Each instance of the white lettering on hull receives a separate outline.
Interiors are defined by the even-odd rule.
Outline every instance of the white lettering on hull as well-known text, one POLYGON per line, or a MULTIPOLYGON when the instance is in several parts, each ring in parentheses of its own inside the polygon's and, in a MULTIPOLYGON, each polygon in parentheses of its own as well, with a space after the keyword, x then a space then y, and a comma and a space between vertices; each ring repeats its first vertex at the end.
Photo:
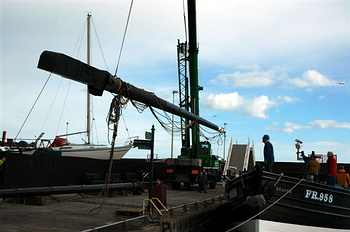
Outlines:
POLYGON ((324 192, 319 192, 312 190, 306 189, 306 191, 304 197, 306 199, 310 199, 322 202, 331 203, 333 203, 333 194, 323 193, 324 192))

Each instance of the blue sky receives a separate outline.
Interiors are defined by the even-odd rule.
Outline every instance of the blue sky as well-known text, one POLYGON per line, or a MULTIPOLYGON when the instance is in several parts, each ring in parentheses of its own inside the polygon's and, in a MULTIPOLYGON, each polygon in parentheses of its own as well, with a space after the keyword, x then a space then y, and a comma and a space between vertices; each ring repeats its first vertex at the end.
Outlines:
MULTIPOLYGON (((325 153, 330 150, 338 154, 338 159, 343 162, 350 162, 350 113, 348 101, 350 94, 350 52, 350 1, 323 0, 303 1, 239 1, 223 0, 219 3, 207 0, 200 0, 197 4, 200 84, 205 88, 201 93, 200 112, 203 117, 221 126, 227 124, 227 144, 232 137, 233 142, 245 143, 249 140, 254 142, 257 158, 262 159, 262 145, 260 141, 263 134, 269 134, 274 145, 277 161, 295 161, 295 154, 293 142, 295 138, 303 140, 305 152, 325 153)), ((94 66, 114 72, 130 1, 77 1, 3 0, 0 4, 1 13, 0 40, 1 44, 0 63, 1 78, 0 93, 0 130, 7 130, 10 137, 14 137, 47 77, 48 73, 36 68, 40 53, 45 49, 65 53, 85 61, 85 22, 87 13, 92 12, 94 24, 108 65, 104 64, 94 28, 92 34, 92 62, 94 66)), ((177 39, 184 39, 182 1, 168 0, 149 0, 145 1, 135 1, 124 50, 118 74, 124 80, 151 91, 171 102, 173 90, 177 90, 176 49, 177 39)), ((50 81, 28 122, 19 137, 31 138, 45 131, 48 138, 65 132, 68 121, 70 132, 84 130, 84 96, 85 86, 54 76, 50 81)), ((130 104, 124 113, 125 122, 121 122, 118 140, 121 144, 129 136, 142 136, 154 123, 156 127, 157 154, 163 158, 170 155, 170 135, 161 128, 149 111, 139 114, 130 104)), ((103 97, 94 99, 94 141, 107 144, 105 119, 111 98, 111 94, 105 93, 103 97)), ((131 150, 128 157, 145 157, 146 151, 131 150)), ((221 156, 224 147, 215 145, 213 151, 221 156)), ((179 153, 179 136, 175 136, 175 154, 179 153)), ((77 136, 73 141, 82 141, 77 136)))

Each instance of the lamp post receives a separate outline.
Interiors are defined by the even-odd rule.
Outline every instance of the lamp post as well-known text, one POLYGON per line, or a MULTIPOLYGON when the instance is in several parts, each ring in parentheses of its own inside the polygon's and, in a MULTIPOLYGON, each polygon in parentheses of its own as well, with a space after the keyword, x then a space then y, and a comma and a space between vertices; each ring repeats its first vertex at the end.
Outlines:
POLYGON ((227 123, 224 123, 224 142, 223 146, 224 144, 223 151, 223 158, 225 161, 225 149, 226 135, 226 127, 227 123))
MULTIPOLYGON (((172 113, 172 122, 171 137, 171 158, 173 158, 173 139, 174 135, 173 137, 174 131, 174 116, 172 113)), ((179 91, 173 90, 172 92, 173 100, 172 98, 173 102, 172 101, 173 105, 175 101, 175 94, 179 93, 177 92, 179 91)))

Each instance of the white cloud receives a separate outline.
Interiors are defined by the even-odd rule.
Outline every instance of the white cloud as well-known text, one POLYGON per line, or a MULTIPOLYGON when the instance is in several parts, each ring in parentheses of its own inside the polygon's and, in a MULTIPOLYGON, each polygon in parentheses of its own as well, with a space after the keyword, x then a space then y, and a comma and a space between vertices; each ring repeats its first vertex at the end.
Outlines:
POLYGON ((223 83, 226 85, 236 87, 247 87, 245 88, 254 87, 264 87, 273 85, 275 81, 274 80, 275 75, 273 71, 269 70, 267 71, 256 71, 242 72, 238 71, 231 74, 222 74, 217 77, 212 81, 215 83, 223 83))
POLYGON ((222 94, 212 94, 208 95, 205 99, 206 104, 211 107, 216 109, 223 110, 235 110, 239 108, 244 102, 244 98, 237 93, 238 92, 232 92, 234 93, 222 94))
POLYGON ((277 97, 277 101, 279 104, 286 103, 293 103, 299 100, 297 99, 299 98, 288 96, 279 96, 277 97))
POLYGON ((344 129, 350 129, 350 122, 338 122, 335 120, 315 120, 311 122, 306 124, 300 124, 292 122, 285 122, 283 127, 281 128, 277 128, 279 127, 275 125, 271 127, 270 128, 282 131, 288 133, 292 133, 297 130, 314 128, 327 129, 331 128, 344 129))
POLYGON ((346 28, 349 16, 344 9, 348 9, 348 3, 337 4, 332 1, 313 1, 313 5, 306 1, 264 1, 263 5, 253 1, 236 1, 224 0, 222 4, 207 4, 213 2, 208 0, 198 1, 198 15, 201 50, 210 55, 204 58, 214 62, 229 62, 236 59, 242 61, 258 59, 263 60, 271 54, 281 57, 289 57, 297 55, 304 60, 315 58, 314 50, 319 51, 317 55, 327 52, 323 47, 329 47, 338 42, 341 44, 348 44, 349 32, 341 27, 346 28), (216 39, 217 43, 212 47, 212 37, 200 33, 203 32, 209 31, 214 34, 219 35, 226 35, 216 39), (230 30, 217 25, 230 25, 230 30), (206 17, 208 14, 212 16, 218 15, 221 17, 206 17), (325 30, 326 27, 329 31, 325 30))
POLYGON ((329 77, 323 74, 316 70, 308 70, 303 73, 301 77, 291 78, 285 70, 280 69, 272 68, 268 70, 256 70, 256 67, 252 67, 252 70, 239 71, 228 74, 221 74, 211 80, 212 83, 217 84, 235 87, 247 88, 260 87, 268 87, 273 85, 286 86, 286 85, 309 90, 313 88, 326 87, 333 86, 342 83, 329 77))
POLYGON ((310 123, 313 127, 324 129, 331 128, 349 129, 350 129, 350 122, 338 122, 334 120, 314 120, 314 121, 310 123))
POLYGON ((289 80, 290 83, 295 86, 299 88, 303 88, 322 87, 333 86, 337 84, 337 81, 333 80, 330 78, 326 76, 315 70, 309 70, 305 72, 301 78, 296 78, 289 80))
POLYGON ((267 96, 262 95, 262 96, 255 97, 251 99, 245 98, 236 92, 232 93, 222 94, 211 94, 204 98, 205 103, 210 107, 215 109, 229 111, 240 111, 245 113, 253 117, 260 118, 264 119, 267 118, 267 111, 272 107, 278 105, 267 96))
POLYGON ((283 132, 290 133, 292 133, 297 130, 308 128, 308 126, 306 126, 299 124, 291 122, 287 122, 283 125, 285 126, 281 129, 283 132))
POLYGON ((270 100, 267 96, 258 96, 260 97, 256 97, 251 101, 247 104, 246 103, 246 108, 245 108, 249 115, 251 115, 251 116, 264 119, 267 118, 267 110, 274 106, 275 104, 274 102, 270 100))

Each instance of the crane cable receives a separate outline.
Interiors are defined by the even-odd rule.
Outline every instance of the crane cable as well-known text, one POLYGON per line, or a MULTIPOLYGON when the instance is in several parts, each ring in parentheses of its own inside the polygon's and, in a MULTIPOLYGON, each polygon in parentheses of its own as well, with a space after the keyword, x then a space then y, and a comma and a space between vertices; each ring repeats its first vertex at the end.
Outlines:
POLYGON ((134 0, 131 0, 130 6, 127 19, 126 25, 124 31, 123 37, 120 49, 118 58, 116 67, 114 75, 115 77, 117 74, 118 70, 123 49, 126 36, 129 23, 130 18, 134 0))

